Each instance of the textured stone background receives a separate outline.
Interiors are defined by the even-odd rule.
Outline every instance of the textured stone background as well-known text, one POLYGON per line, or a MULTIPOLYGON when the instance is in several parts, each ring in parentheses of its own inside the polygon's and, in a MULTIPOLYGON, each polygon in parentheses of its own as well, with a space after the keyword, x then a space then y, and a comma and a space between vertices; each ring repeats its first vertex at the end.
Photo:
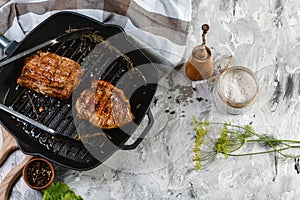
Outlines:
MULTIPOLYGON (((186 59, 193 46, 199 42, 201 32, 200 28, 203 23, 208 23, 211 27, 208 36, 207 42, 213 51, 215 67, 223 67, 229 55, 233 55, 234 59, 232 65, 241 65, 249 68, 257 74, 261 89, 260 95, 254 107, 247 114, 235 116, 228 114, 217 105, 213 93, 213 86, 206 81, 197 83, 195 91, 191 89, 191 84, 184 75, 183 70, 169 73, 161 73, 162 78, 156 95, 151 107, 156 120, 152 129, 141 145, 134 151, 118 151, 103 164, 95 169, 84 172, 68 171, 58 168, 59 179, 69 184, 75 191, 86 199, 201 199, 205 200, 238 199, 273 199, 299 199, 299 190, 300 178, 294 168, 294 160, 279 159, 276 173, 274 154, 225 159, 220 155, 208 169, 195 172, 191 160, 194 134, 190 125, 192 115, 219 121, 231 121, 238 124, 246 124, 251 122, 257 131, 288 139, 300 139, 300 111, 299 103, 300 85, 299 73, 300 65, 299 21, 300 15, 300 4, 298 0, 280 1, 238 0, 193 0, 193 20, 185 57, 186 59)), ((21 179, 14 188, 12 199, 39 199, 40 193, 28 189, 21 179)), ((22 154, 18 152, 12 156, 1 170, 0 174, 17 163, 22 154)), ((264 150, 259 146, 251 146, 256 150, 264 150)))
MULTIPOLYGON (((260 95, 254 107, 244 115, 233 116, 226 113, 216 104, 213 92, 213 86, 206 82, 196 83, 196 91, 191 90, 190 83, 185 77, 183 71, 173 72, 167 75, 162 80, 156 96, 157 101, 153 104, 151 108, 157 120, 151 132, 141 145, 133 152, 117 152, 102 166, 89 172, 77 173, 68 176, 64 179, 84 195, 90 195, 90 199, 96 199, 100 196, 115 199, 220 199, 298 199, 299 192, 298 185, 300 181, 299 176, 294 169, 294 160, 278 159, 278 165, 276 173, 274 154, 236 158, 225 159, 221 156, 207 169, 195 172, 191 161, 193 140, 194 136, 190 126, 191 115, 193 115, 218 121, 231 121, 238 124, 246 124, 251 122, 257 131, 288 139, 300 139, 299 130, 299 93, 300 89, 299 68, 299 30, 300 5, 298 1, 257 1, 243 0, 237 1, 210 0, 194 1, 193 23, 191 27, 191 33, 185 58, 188 56, 193 46, 199 42, 201 32, 200 28, 203 23, 208 23, 211 27, 207 41, 213 51, 215 67, 224 66, 229 55, 233 55, 234 59, 232 65, 241 65, 249 68, 257 74, 261 89, 260 95), (94 187, 83 187, 85 181, 78 180, 86 180, 94 187)), ((256 150, 264 150, 259 146, 251 146, 256 150)))

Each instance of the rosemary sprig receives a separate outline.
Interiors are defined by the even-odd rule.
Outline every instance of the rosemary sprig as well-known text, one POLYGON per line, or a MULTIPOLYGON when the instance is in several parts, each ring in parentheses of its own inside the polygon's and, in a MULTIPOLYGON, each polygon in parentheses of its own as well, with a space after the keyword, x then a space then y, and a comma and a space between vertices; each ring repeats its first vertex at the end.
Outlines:
POLYGON ((254 131, 251 125, 242 126, 224 122, 216 122, 197 120, 194 116, 192 119, 192 126, 196 132, 194 147, 193 151, 194 153, 192 160, 195 164, 195 169, 198 170, 206 167, 210 165, 215 159, 218 154, 223 154, 226 159, 230 156, 247 156, 252 155, 265 154, 275 152, 284 157, 293 159, 300 158, 300 153, 288 154, 288 150, 296 149, 300 149, 300 141, 296 140, 277 139, 273 136, 264 134, 260 134, 254 131), (252 144, 254 143, 260 144, 266 148, 266 150, 257 152, 253 151, 244 153, 238 152, 247 144, 252 144), (222 127, 217 130, 212 128, 213 125, 222 127))
POLYGON ((119 56, 126 60, 129 65, 130 70, 132 70, 134 69, 134 65, 132 60, 125 54, 120 51, 119 49, 114 46, 108 41, 106 40, 95 32, 95 33, 84 34, 83 37, 91 40, 98 43, 102 43, 105 47, 110 49, 110 50, 114 52, 119 56))
MULTIPOLYGON (((85 34, 83 34, 82 37, 84 39, 88 39, 96 43, 102 43, 105 47, 110 49, 110 50, 114 52, 119 56, 126 60, 129 65, 129 69, 132 70, 134 69, 134 65, 132 60, 125 54, 120 51, 119 49, 114 46, 108 41, 106 40, 97 33, 97 31, 94 31, 96 32, 85 34)), ((64 32, 66 32, 68 33, 80 30, 80 29, 68 27, 70 28, 64 32)))

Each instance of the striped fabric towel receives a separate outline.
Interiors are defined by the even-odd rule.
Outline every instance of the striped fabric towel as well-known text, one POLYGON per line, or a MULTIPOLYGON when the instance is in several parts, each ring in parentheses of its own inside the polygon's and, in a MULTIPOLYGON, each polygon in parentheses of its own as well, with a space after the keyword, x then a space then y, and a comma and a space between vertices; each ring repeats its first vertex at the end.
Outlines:
MULTIPOLYGON (((88 16, 102 22, 115 24, 119 25, 125 29, 126 33, 143 43, 149 47, 154 49, 167 60, 171 62, 174 67, 181 60, 185 50, 189 24, 191 20, 191 0, 100 0, 36 0, 0 0, 0 31, 8 38, 12 40, 20 41, 37 25, 51 15, 60 11, 67 10, 77 12, 88 16)), ((2 52, 0 58, 4 56, 2 52)))

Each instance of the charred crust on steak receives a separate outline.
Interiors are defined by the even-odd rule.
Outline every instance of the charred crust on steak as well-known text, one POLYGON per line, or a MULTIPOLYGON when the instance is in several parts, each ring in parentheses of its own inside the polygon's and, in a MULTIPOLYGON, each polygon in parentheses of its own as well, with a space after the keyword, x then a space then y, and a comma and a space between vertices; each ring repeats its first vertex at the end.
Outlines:
POLYGON ((50 97, 55 97, 63 99, 67 99, 71 97, 73 91, 79 84, 82 76, 84 72, 81 68, 80 64, 73 60, 56 54, 51 52, 46 52, 38 51, 38 52, 30 56, 25 59, 25 64, 20 75, 17 80, 17 83, 27 88, 43 94, 50 97))
POLYGON ((78 115, 78 118, 88 120, 90 123, 103 129, 108 129, 117 128, 122 126, 134 120, 134 116, 131 110, 130 102, 129 101, 122 90, 114 86, 108 82, 103 80, 97 80, 92 82, 91 88, 83 90, 76 102, 75 107, 76 111, 78 115))

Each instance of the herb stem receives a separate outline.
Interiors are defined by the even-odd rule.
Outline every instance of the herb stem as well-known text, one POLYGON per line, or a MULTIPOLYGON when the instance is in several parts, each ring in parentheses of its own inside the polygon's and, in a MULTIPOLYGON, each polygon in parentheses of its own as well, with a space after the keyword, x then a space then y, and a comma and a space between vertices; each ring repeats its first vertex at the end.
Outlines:
POLYGON ((289 146, 291 147, 287 147, 278 149, 268 150, 269 151, 254 152, 250 153, 238 154, 233 154, 229 153, 226 155, 231 156, 246 156, 255 155, 264 154, 268 153, 277 152, 287 157, 292 158, 296 158, 300 157, 300 155, 293 156, 285 154, 284 154, 280 151, 283 151, 294 148, 300 148, 300 146, 289 146))
POLYGON ((300 141, 296 140, 278 140, 282 142, 293 143, 300 143, 300 141))
POLYGON ((256 155, 269 153, 276 152, 276 150, 271 150, 267 151, 257 152, 248 153, 238 154, 233 154, 229 153, 226 155, 231 156, 238 157, 245 156, 256 155))
MULTIPOLYGON (((256 143, 265 142, 279 142, 286 146, 290 147, 292 146, 286 143, 292 143, 299 144, 300 142, 300 141, 294 140, 286 140, 270 139, 250 139, 246 141, 249 142, 258 142, 256 143)), ((271 147, 273 147, 272 145, 271 147)))

